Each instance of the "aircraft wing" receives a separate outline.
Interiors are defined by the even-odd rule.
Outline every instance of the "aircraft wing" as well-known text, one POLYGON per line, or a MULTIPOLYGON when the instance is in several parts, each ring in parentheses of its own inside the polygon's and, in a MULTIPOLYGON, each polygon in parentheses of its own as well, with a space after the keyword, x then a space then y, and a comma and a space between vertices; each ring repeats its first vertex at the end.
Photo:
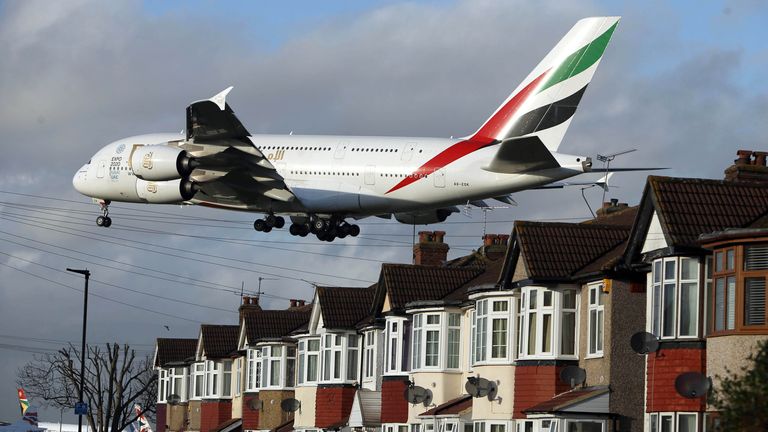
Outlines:
POLYGON ((614 173, 608 173, 608 174, 595 181, 584 181, 580 182, 574 181, 560 181, 537 187, 532 189, 558 189, 571 186, 598 186, 602 188, 607 191, 609 181, 613 174, 614 173))
POLYGON ((192 173, 191 177, 199 187, 199 192, 196 196, 196 200, 230 206, 246 205, 272 200, 287 202, 294 201, 296 197, 285 183, 283 178, 260 150, 252 144, 249 133, 226 102, 226 97, 233 87, 230 87, 209 99, 195 102, 187 106, 186 119, 187 128, 185 148, 196 157, 199 167, 192 173))

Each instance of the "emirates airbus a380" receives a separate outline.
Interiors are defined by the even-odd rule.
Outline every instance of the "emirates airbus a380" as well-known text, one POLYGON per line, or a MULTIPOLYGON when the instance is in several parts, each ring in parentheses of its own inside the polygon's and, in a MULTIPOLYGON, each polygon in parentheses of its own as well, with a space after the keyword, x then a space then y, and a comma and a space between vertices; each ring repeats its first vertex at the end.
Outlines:
POLYGON ((255 230, 267 232, 284 226, 283 214, 291 218, 290 234, 304 236, 311 232, 324 241, 359 234, 359 227, 345 220, 375 216, 392 217, 408 225, 442 222, 460 205, 471 203, 482 206, 485 198, 511 203, 510 193, 533 188, 562 187, 565 179, 595 170, 589 157, 565 154, 557 151, 589 82, 619 21, 619 17, 593 17, 578 21, 572 28, 475 133, 462 139, 341 136, 250 135, 225 100, 231 87, 208 100, 192 103, 187 109, 186 133, 141 135, 123 139, 103 147, 74 176, 73 185, 80 193, 97 199, 104 213, 96 219, 99 226, 111 226, 107 208, 111 201, 162 204, 179 203, 264 213, 265 217, 254 222, 255 230))

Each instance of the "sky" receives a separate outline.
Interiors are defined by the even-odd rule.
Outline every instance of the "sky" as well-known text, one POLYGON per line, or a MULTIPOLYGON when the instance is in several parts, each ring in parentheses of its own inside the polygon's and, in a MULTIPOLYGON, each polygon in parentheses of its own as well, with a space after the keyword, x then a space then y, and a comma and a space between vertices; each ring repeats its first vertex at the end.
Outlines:
MULTIPOLYGON (((95 227, 98 207, 72 189, 71 175, 102 146, 121 138, 144 133, 182 131, 186 105, 234 85, 227 100, 251 133, 339 134, 448 137, 468 135, 480 125, 580 17, 617 14, 623 17, 560 149, 568 153, 592 156, 636 148, 634 153, 617 158, 613 166, 665 166, 670 176, 720 178, 740 149, 765 150, 768 86, 764 77, 767 66, 768 7, 759 1, 624 2, 603 0, 547 1, 301 1, 279 2, 147 1, 0 1, 0 132, 0 420, 16 420, 15 371, 35 356, 80 340, 83 278, 63 271, 67 267, 91 269, 88 327, 89 343, 128 342, 142 355, 151 355, 156 337, 196 337, 200 323, 236 324, 240 290, 255 293, 261 281, 263 307, 286 308, 290 298, 312 299, 313 285, 366 286, 376 280, 381 262, 411 262, 412 227, 381 219, 361 220, 362 236, 329 243, 291 237, 285 230, 257 234, 250 225, 260 215, 189 207, 112 204, 112 228, 95 227)), ((452 259, 479 247, 483 232, 509 234, 513 220, 579 221, 591 215, 579 189, 515 193, 518 206, 483 212, 475 208, 452 216, 446 223, 416 229, 444 229, 452 259)), ((637 205, 647 173, 617 174, 606 197, 637 205)), ((601 189, 584 190, 589 207, 598 208, 603 197, 601 189)), ((57 421, 58 410, 42 410, 42 420, 57 421)))

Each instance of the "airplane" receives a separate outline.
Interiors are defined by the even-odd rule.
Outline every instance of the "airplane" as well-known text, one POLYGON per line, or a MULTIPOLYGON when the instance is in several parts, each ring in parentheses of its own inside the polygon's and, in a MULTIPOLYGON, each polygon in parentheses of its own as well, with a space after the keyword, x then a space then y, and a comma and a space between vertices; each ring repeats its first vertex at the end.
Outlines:
MULTIPOLYGON (((114 201, 159 204, 193 204, 210 207, 264 213, 265 217, 254 222, 255 230, 265 232, 285 226, 285 215, 291 219, 290 234, 302 237, 312 233, 324 241, 359 235, 360 227, 345 220, 378 216, 409 224, 441 223, 461 205, 492 199, 512 203, 511 194, 522 190, 573 185, 563 180, 585 173, 607 171, 592 167, 591 157, 558 153, 558 149, 619 21, 620 17, 593 17, 579 20, 474 134, 459 139, 402 137, 251 135, 225 100, 232 86, 211 98, 192 103, 186 110, 186 134, 143 134, 115 141, 99 150, 73 177, 73 188, 100 203, 102 214, 95 220, 98 226, 110 227, 109 204, 114 201)), ((647 170, 653 168, 611 168, 611 171, 647 170)))
POLYGON ((17 391, 21 411, 22 419, 17 421, 17 422, 5 425, 0 425, 0 432, 44 432, 47 430, 38 426, 38 412, 36 407, 30 405, 22 388, 18 388, 17 391))

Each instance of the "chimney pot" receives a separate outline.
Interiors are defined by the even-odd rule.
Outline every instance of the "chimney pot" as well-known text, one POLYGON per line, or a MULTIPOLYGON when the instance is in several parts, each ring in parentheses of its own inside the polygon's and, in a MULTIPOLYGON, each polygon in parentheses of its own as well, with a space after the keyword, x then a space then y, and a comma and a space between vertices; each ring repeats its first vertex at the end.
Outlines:
POLYGON ((735 165, 747 165, 751 164, 751 157, 753 152, 750 150, 738 150, 737 153, 737 158, 734 162, 735 165))
POLYGON ((295 299, 290 299, 290 307, 295 308, 297 305, 297 300, 295 299))
POLYGON ((251 305, 259 305, 259 297, 257 296, 255 297, 251 297, 251 305))
POLYGON ((765 167, 766 165, 766 156, 768 156, 768 152, 755 151, 754 153, 753 153, 755 157, 754 164, 758 166, 765 167))
POLYGON ((248 296, 243 296, 242 299, 242 304, 245 305, 249 305, 250 303, 250 297, 248 296))

